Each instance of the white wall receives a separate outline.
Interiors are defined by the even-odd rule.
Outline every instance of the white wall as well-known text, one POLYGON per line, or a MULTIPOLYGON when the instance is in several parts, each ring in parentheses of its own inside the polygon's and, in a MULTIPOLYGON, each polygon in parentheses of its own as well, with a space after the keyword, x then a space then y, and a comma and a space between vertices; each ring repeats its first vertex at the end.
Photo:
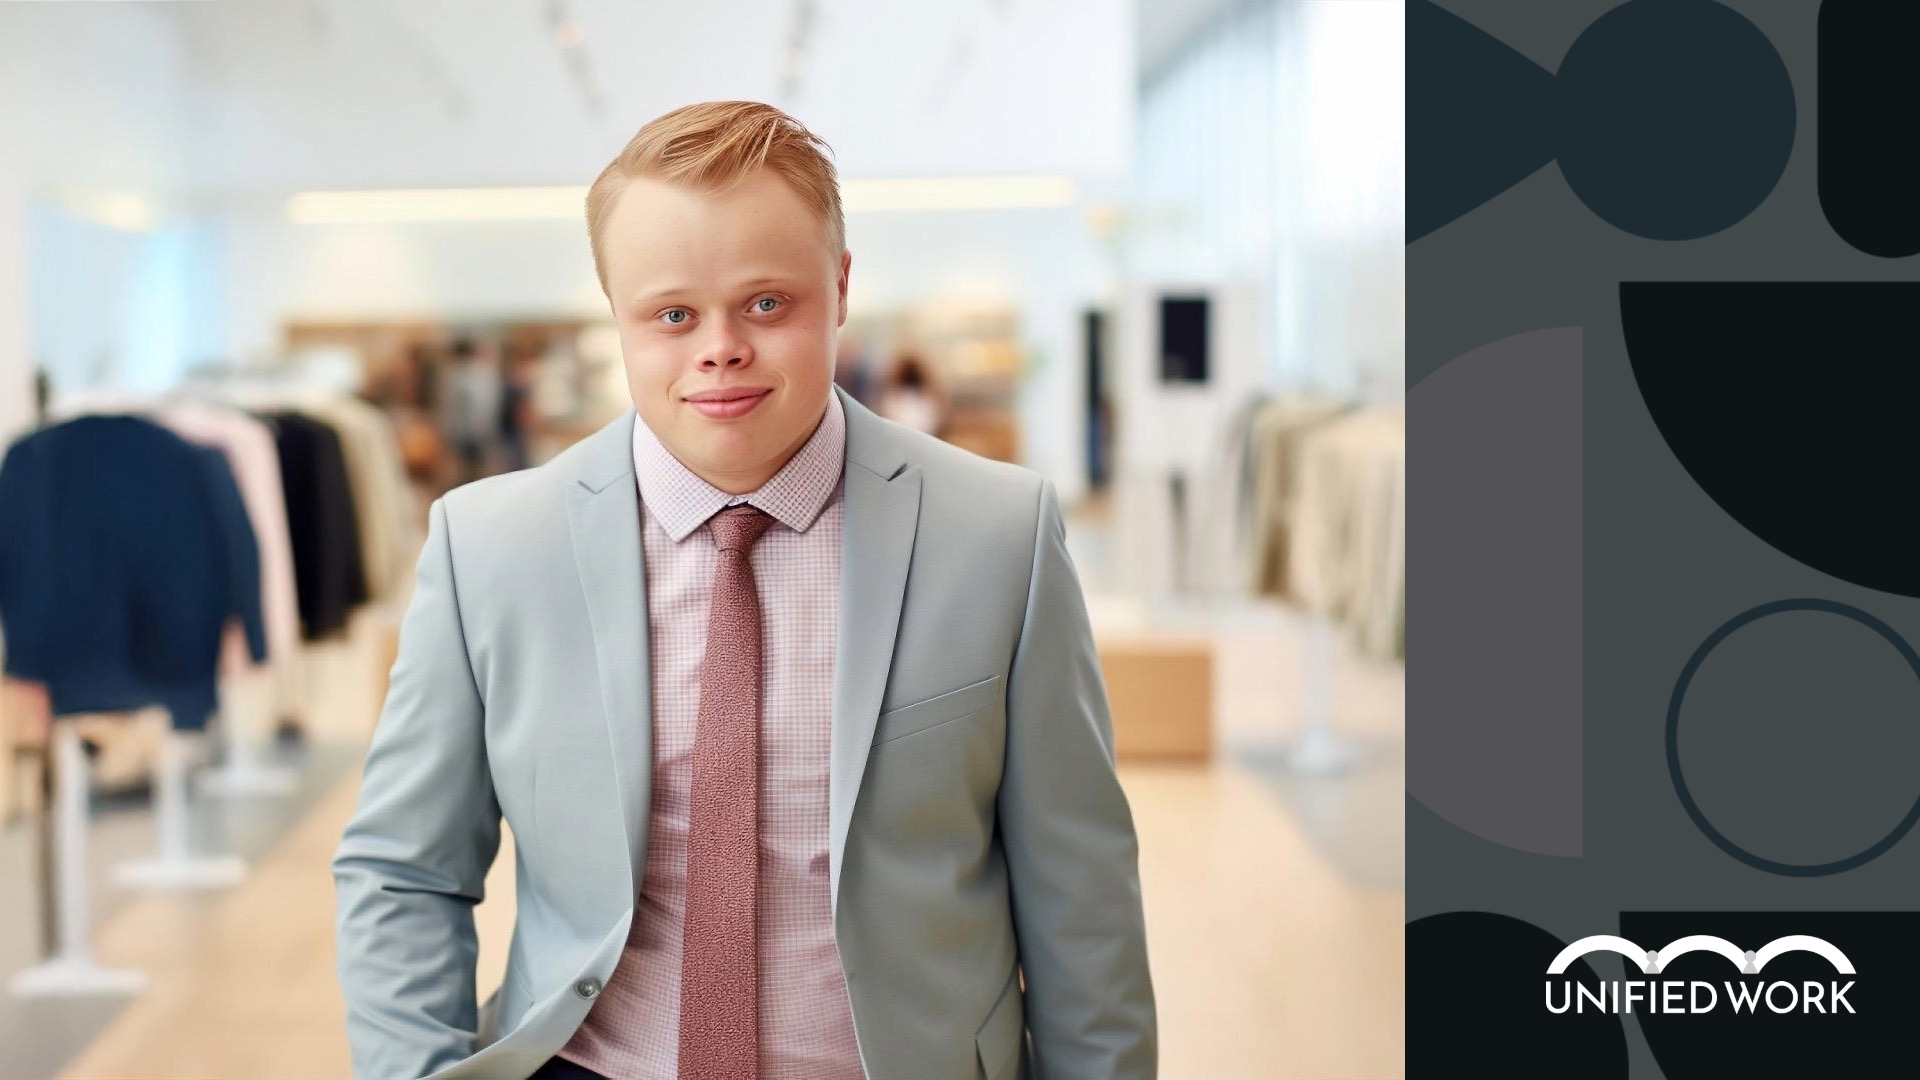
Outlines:
POLYGON ((33 417, 33 362, 28 309, 28 276, 26 200, 19 186, 20 177, 0 167, 0 447, 4 447, 31 424, 33 417))
POLYGON ((1367 398, 1398 392, 1404 369, 1404 5, 1398 0, 1273 0, 1248 7, 1230 8, 1146 79, 1141 90, 1133 202, 1139 222, 1128 232, 1127 273, 1143 281, 1174 280, 1257 284, 1272 296, 1261 348, 1260 381, 1272 390, 1304 385, 1367 398))
POLYGON ((207 355, 248 364, 277 354, 288 319, 426 316, 455 319, 521 315, 605 314, 605 302, 594 276, 583 224, 569 221, 470 222, 366 226, 299 225, 287 221, 281 199, 253 199, 206 216, 218 310, 204 346, 207 355))
POLYGON ((169 240, 152 247, 141 231, 80 225, 75 214, 47 208, 54 195, 95 213, 106 195, 139 201, 161 223, 183 180, 184 134, 190 92, 186 59, 177 26, 160 5, 0 4, 0 145, 7 149, 0 157, 0 443, 9 442, 32 421, 32 371, 40 361, 61 372, 105 344, 122 350, 165 334, 166 305, 151 303, 152 271, 172 257, 169 240), (47 268, 35 258, 51 235, 66 227, 102 230, 58 266, 47 268), (51 311, 68 324, 42 336, 51 311))
POLYGON ((1281 196, 1277 310, 1281 329, 1276 355, 1279 382, 1309 378, 1335 391, 1370 400, 1396 400, 1404 395, 1404 146, 1405 142, 1404 3, 1393 0, 1355 4, 1339 0, 1287 0, 1280 8, 1281 196))
MULTIPOLYGON (((1142 81, 1135 162, 1123 250, 1125 280, 1116 347, 1116 505, 1120 522, 1121 570, 1127 586, 1152 594, 1173 583, 1169 472, 1187 477, 1190 514, 1207 520, 1231 509, 1223 488, 1227 437, 1241 406, 1259 392, 1311 389, 1357 400, 1393 400, 1404 394, 1404 5, 1398 0, 1269 0, 1227 7, 1142 81), (1168 386, 1157 381, 1157 301, 1161 292, 1204 292, 1216 298, 1207 386, 1168 386)), ((1228 534, 1223 529, 1191 531, 1187 582, 1237 587, 1236 567, 1201 544, 1228 534)))

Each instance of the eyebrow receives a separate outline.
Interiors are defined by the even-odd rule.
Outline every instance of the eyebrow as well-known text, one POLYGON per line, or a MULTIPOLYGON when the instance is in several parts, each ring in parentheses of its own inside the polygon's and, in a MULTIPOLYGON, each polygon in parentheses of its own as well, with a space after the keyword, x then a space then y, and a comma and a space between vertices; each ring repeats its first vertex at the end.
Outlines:
MULTIPOLYGON (((691 292, 690 288, 683 286, 674 286, 655 290, 639 295, 632 301, 636 304, 644 304, 691 292)), ((783 275, 771 275, 756 278, 739 283, 737 288, 756 288, 764 285, 789 283, 792 279, 783 275)))

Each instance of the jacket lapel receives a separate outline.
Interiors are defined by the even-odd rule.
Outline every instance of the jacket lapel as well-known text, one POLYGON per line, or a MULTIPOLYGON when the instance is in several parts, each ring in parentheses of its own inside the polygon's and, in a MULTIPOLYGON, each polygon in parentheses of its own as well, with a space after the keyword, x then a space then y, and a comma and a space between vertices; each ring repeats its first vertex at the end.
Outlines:
POLYGON ((847 425, 847 436, 838 622, 831 728, 830 800, 831 904, 836 915, 846 837, 888 677, 918 521, 921 487, 921 470, 908 466, 890 430, 883 421, 837 388, 842 399, 847 425))
POLYGON ((567 490, 567 503, 576 562, 593 630, 599 680, 632 877, 629 899, 638 895, 645 865, 653 754, 648 629, 639 497, 632 464, 631 443, 635 413, 631 411, 589 438, 576 484, 567 490))

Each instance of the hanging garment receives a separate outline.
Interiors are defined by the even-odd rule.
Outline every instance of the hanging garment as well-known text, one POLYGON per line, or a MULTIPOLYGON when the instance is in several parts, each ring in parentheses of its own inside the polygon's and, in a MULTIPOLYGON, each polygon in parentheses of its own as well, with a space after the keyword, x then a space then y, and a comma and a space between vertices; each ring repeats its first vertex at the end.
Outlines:
POLYGON ((1406 457, 1403 433, 1398 453, 1389 454, 1384 467, 1386 475, 1381 484, 1382 507, 1379 512, 1384 538, 1380 541, 1376 585, 1359 629, 1359 645, 1364 653, 1378 658, 1405 659, 1406 548, 1406 457))
POLYGON ((406 581, 421 542, 412 488, 407 478, 393 422, 380 408, 356 398, 329 395, 299 402, 299 413, 332 426, 339 440, 354 504, 368 597, 376 602, 392 599, 406 581))
POLYGON ((291 410, 266 413, 263 418, 273 430, 279 455, 302 632, 307 641, 331 638, 345 632, 351 612, 369 600, 357 514, 344 455, 336 429, 319 420, 291 410))
POLYGON ((1287 577, 1295 597, 1306 609, 1344 624, 1363 653, 1378 658, 1394 658, 1404 654, 1404 482, 1405 432, 1403 405, 1369 407, 1313 430, 1298 447, 1298 494, 1287 577))
POLYGON ((1220 454, 1225 464, 1224 474, 1229 503, 1223 510, 1221 520, 1232 521, 1232 529, 1237 537, 1251 534, 1256 476, 1257 445, 1255 437, 1258 420, 1273 399, 1263 395, 1256 395, 1234 410, 1223 432, 1220 454))
POLYGON ((219 451, 195 446, 149 420, 108 415, 75 419, 26 436, 11 447, 0 470, 0 627, 7 641, 6 673, 46 684, 53 716, 87 712, 126 712, 156 704, 168 708, 175 728, 198 731, 217 706, 216 680, 223 629, 232 616, 242 621, 250 656, 258 662, 267 656, 256 542, 232 471, 219 451))
MULTIPOLYGON (((156 397, 114 388, 96 388, 66 393, 48 410, 52 419, 65 420, 87 415, 132 415, 152 420, 190 442, 222 451, 240 489, 259 553, 261 606, 268 646, 267 664, 274 664, 292 655, 299 645, 299 619, 278 457, 273 435, 262 422, 232 407, 187 396, 156 397)), ((242 630, 232 625, 223 648, 222 671, 233 672, 255 665, 242 630)))
MULTIPOLYGON (((225 406, 182 398, 164 403, 151 417, 186 440, 221 451, 237 482, 259 554, 261 606, 267 641, 267 662, 270 666, 291 656, 299 645, 299 618, 292 557, 278 454, 273 435, 261 421, 225 406)), ((253 660, 243 638, 230 629, 223 650, 222 671, 235 671, 253 660)))
POLYGON ((1261 408, 1252 423, 1254 481, 1252 487, 1252 580, 1255 593, 1298 601, 1299 595, 1289 580, 1294 523, 1297 515, 1300 446, 1313 431, 1339 418, 1351 409, 1344 403, 1313 395, 1288 395, 1273 399, 1261 408))

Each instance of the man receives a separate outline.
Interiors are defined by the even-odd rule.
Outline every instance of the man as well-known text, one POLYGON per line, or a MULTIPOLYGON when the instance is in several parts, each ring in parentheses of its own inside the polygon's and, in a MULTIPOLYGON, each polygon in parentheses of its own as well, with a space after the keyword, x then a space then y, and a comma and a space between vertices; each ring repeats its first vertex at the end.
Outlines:
POLYGON ((455 341, 452 351, 453 362, 447 377, 446 416, 446 433, 458 459, 460 483, 467 483, 489 472, 489 454, 497 439, 503 388, 497 352, 491 345, 480 346, 466 337, 455 341))
POLYGON ((816 136, 765 104, 721 101, 677 109, 644 127, 589 191, 587 216, 597 267, 619 329, 635 410, 538 469, 485 479, 437 501, 356 814, 336 854, 340 969, 358 1077, 969 1078, 1153 1077, 1158 1049, 1130 813, 1113 768, 1111 727, 1086 614, 1051 485, 1026 470, 978 458, 872 415, 831 383, 850 270, 835 174, 816 136), (517 922, 502 988, 476 1008, 473 919, 504 814, 516 839, 517 922))

